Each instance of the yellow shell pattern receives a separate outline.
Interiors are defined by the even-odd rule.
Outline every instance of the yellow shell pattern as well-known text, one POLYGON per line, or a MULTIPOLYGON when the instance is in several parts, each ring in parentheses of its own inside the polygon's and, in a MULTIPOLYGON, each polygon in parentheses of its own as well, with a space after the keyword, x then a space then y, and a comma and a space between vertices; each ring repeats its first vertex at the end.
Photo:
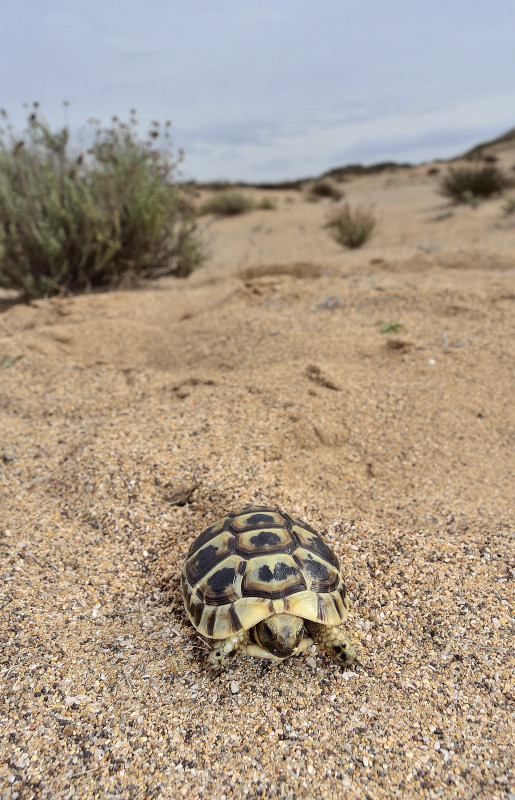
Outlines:
POLYGON ((291 515, 267 506, 248 506, 223 518, 207 528, 195 541, 189 550, 182 574, 182 591, 187 613, 192 623, 201 634, 212 639, 224 639, 242 629, 250 629, 262 620, 277 613, 286 613, 322 624, 337 625, 347 617, 348 601, 339 563, 335 554, 310 526, 291 515))

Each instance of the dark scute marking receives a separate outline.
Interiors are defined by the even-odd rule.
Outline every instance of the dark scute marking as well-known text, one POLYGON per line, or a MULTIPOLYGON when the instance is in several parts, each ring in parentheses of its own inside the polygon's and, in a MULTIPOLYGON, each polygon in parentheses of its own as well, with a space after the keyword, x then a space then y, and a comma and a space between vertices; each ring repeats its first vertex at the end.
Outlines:
POLYGON ((293 524, 306 531, 313 534, 318 537, 318 535, 314 529, 305 521, 290 514, 287 515, 293 524))
POLYGON ((216 610, 210 611, 209 617, 207 621, 206 628, 206 632, 208 636, 212 637, 214 630, 217 613, 216 610))
POLYGON ((273 580, 273 574, 268 565, 266 565, 259 568, 258 579, 268 583, 273 580))
POLYGON ((272 601, 276 599, 288 597, 288 595, 302 591, 307 588, 303 577, 299 573, 298 580, 289 586, 283 586, 279 585, 279 588, 274 590, 270 588, 262 589, 254 585, 248 586, 243 583, 241 593, 245 597, 256 597, 265 598, 272 601))
POLYGON ((250 538, 250 542, 257 548, 262 548, 260 547, 275 545, 281 542, 281 537, 276 533, 272 531, 265 530, 254 535, 250 538))
POLYGON ((198 626, 200 622, 202 616, 203 608, 202 604, 197 602, 192 602, 190 606, 190 612, 194 622, 195 626, 199 627, 198 626))
POLYGON ((272 525, 276 524, 275 520, 273 516, 269 514, 261 512, 253 514, 248 518, 246 522, 246 526, 250 526, 264 524, 268 524, 272 525))
POLYGON ((216 593, 222 594, 234 583, 235 575, 235 569, 231 567, 223 567, 210 576, 207 582, 208 586, 216 593))
POLYGON ((331 564, 338 568, 339 566, 338 560, 336 556, 329 546, 316 534, 310 538, 310 549, 320 555, 331 564))
POLYGON ((258 579, 265 582, 278 581, 284 581, 290 576, 296 574, 297 569, 283 562, 275 564, 273 572, 268 565, 261 566, 258 572, 258 579))
POLYGON ((340 591, 340 595, 344 608, 348 609, 349 605, 349 600, 346 591, 346 587, 342 583, 342 585, 339 591, 340 591))
POLYGON ((234 632, 240 631, 243 626, 234 607, 235 606, 231 606, 229 611, 229 615, 234 632))
POLYGON ((216 555, 219 549, 214 545, 209 545, 198 551, 193 561, 192 568, 192 572, 199 578, 213 567, 216 562, 216 555))
POLYGON ((317 618, 319 622, 324 622, 326 619, 326 609, 325 604, 321 595, 318 595, 317 602, 317 618))
POLYGON ((182 593, 185 605, 189 612, 191 604, 191 591, 186 579, 184 573, 181 578, 181 585, 182 593))
POLYGON ((223 530, 224 526, 220 524, 222 521, 218 521, 202 532, 192 544, 190 548, 188 553, 188 557, 192 556, 195 553, 205 544, 217 535, 223 530))
POLYGON ((305 560, 304 565, 305 569, 313 579, 321 581, 328 581, 330 574, 328 568, 320 562, 310 558, 305 560))

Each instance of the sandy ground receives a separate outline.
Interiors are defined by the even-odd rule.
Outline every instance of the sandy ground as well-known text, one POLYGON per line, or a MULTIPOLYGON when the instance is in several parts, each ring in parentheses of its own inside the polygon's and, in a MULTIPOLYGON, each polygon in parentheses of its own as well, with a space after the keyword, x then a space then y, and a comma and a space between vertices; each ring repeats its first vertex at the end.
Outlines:
MULTIPOLYGON (((202 218, 200 225, 209 253, 208 264, 184 282, 168 279, 136 291, 47 300, 11 307, 0 316, 0 357, 24 357, 0 370, 0 486, 1 642, 0 795, 2 799, 263 798, 513 798, 513 530, 513 397, 515 221, 502 213, 503 199, 453 209, 437 192, 439 177, 423 167, 352 179, 341 185, 347 201, 373 206, 378 224, 372 240, 354 253, 339 248, 323 229, 332 201, 309 202, 299 191, 255 192, 275 199, 276 208, 229 219, 202 218), (227 511, 251 502, 278 505, 303 517, 324 534, 341 559, 353 605, 347 624, 363 666, 347 673, 312 652, 273 667, 244 657, 216 678, 204 670, 205 646, 184 618, 177 580, 190 542, 205 526, 227 511), (402 323, 397 333, 381 334, 378 323, 402 323)), ((506 170, 515 164, 514 149, 500 153, 506 170)))

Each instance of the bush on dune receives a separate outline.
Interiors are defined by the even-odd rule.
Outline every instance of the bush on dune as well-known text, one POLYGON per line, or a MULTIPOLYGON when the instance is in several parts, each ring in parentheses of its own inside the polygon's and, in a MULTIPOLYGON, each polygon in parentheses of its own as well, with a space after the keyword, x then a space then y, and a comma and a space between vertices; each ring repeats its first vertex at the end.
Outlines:
POLYGON ((503 191, 510 183, 498 168, 489 164, 479 166, 451 168, 440 184, 440 193, 458 203, 473 203, 477 200, 490 197, 503 191))
POLYGON ((173 158, 170 151, 169 122, 162 130, 158 123, 153 123, 145 141, 138 137, 136 116, 133 111, 127 124, 113 117, 111 128, 94 127, 90 136, 90 144, 85 152, 72 153, 68 127, 53 132, 34 104, 23 138, 15 137, 9 124, 0 133, 0 287, 17 290, 27 299, 59 293, 78 292, 115 286, 128 274, 144 278, 166 275, 187 276, 202 260, 201 246, 195 235, 193 216, 181 202, 174 176, 180 159, 173 158))
POLYGON ((314 182, 310 188, 309 193, 309 197, 312 199, 328 198, 338 202, 343 196, 343 192, 336 187, 332 182, 326 179, 321 179, 314 182))
POLYGON ((238 191, 229 190, 219 192, 204 202, 200 209, 200 214, 213 214, 219 216, 234 216, 252 210, 256 207, 254 201, 249 197, 238 191))

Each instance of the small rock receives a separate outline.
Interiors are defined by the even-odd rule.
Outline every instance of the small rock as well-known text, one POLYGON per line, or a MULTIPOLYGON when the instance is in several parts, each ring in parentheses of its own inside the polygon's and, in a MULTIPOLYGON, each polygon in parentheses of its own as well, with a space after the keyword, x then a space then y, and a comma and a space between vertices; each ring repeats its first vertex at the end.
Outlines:
POLYGON ((66 706, 76 705, 78 706, 79 705, 79 701, 77 697, 71 696, 67 696, 64 698, 64 702, 66 706))
POLYGON ((344 306, 341 296, 329 296, 318 304, 317 308, 323 310, 327 310, 342 309, 344 306))

